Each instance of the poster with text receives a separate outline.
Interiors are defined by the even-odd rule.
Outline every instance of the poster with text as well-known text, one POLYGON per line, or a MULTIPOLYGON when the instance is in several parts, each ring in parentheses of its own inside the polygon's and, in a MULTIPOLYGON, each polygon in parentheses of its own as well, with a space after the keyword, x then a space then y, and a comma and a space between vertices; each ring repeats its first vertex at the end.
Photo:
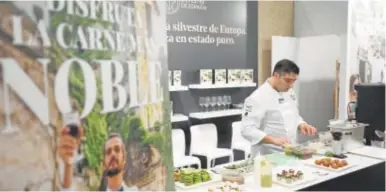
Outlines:
POLYGON ((92 190, 109 191, 161 191, 174 189, 171 141, 169 95, 166 73, 167 73, 165 14, 165 2, 153 1, 6 1, 0 2, 0 159, 0 191, 16 190, 51 191, 87 191, 92 190))

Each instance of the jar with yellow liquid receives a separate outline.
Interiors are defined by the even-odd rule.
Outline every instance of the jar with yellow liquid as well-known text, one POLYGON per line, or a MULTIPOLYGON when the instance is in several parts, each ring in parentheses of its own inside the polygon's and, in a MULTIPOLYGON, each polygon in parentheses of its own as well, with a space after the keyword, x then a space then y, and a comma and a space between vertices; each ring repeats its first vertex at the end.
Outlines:
POLYGON ((272 175, 272 171, 273 167, 271 163, 270 163, 266 157, 263 157, 260 162, 260 187, 265 188, 271 188, 272 186, 272 179, 273 181, 272 175))

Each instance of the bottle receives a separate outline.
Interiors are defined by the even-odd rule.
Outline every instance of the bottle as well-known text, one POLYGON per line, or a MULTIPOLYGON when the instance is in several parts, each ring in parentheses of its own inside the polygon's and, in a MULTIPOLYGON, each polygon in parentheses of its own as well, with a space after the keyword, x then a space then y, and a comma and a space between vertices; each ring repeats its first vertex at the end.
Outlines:
MULTIPOLYGON (((78 110, 79 109, 76 102, 72 102, 72 108, 71 110, 67 112, 62 114, 63 122, 63 127, 67 127, 69 130, 69 135, 73 137, 78 138, 79 137, 80 121, 80 116, 78 110)), ((75 157, 77 153, 78 149, 74 149, 74 153, 73 151, 74 157, 75 157)), ((73 162, 74 162, 75 159, 73 158, 68 161, 73 162)))
POLYGON ((261 156, 257 155, 259 156, 257 156, 253 159, 254 171, 253 177, 255 182, 253 182, 259 186, 260 186, 260 166, 261 156))
POLYGON ((260 164, 260 187, 263 188, 271 188, 272 186, 272 164, 270 163, 266 157, 265 157, 261 159, 260 164))

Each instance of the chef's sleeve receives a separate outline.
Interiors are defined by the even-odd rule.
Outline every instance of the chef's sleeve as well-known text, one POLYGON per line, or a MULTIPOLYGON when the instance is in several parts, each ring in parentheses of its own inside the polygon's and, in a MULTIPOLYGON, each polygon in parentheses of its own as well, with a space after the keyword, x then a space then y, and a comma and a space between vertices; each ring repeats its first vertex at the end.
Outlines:
POLYGON ((299 112, 299 105, 295 91, 294 92, 291 88, 292 95, 294 95, 294 97, 297 109, 298 115, 297 114, 298 118, 298 125, 303 124, 301 123, 306 123, 302 117, 301 116, 299 112))
POLYGON ((264 138, 267 134, 263 131, 263 127, 261 127, 261 122, 265 115, 266 110, 260 102, 255 100, 254 98, 249 97, 245 100, 244 107, 242 116, 242 120, 241 125, 242 123, 241 134, 242 134, 244 138, 251 142, 252 146, 253 145, 260 143, 264 138))

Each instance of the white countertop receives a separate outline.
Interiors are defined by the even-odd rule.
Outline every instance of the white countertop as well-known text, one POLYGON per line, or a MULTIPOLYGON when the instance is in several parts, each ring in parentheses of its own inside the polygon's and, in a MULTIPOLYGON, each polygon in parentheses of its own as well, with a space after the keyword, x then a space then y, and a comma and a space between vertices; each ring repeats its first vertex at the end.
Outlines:
MULTIPOLYGON (((314 180, 297 186, 292 188, 288 188, 275 183, 274 182, 273 187, 268 189, 264 188, 260 188, 256 181, 255 183, 253 175, 245 177, 245 184, 240 186, 243 189, 249 191, 268 191, 276 192, 281 191, 279 192, 286 191, 295 191, 309 187, 347 174, 353 172, 369 167, 376 164, 384 162, 384 160, 378 159, 357 155, 351 154, 347 154, 347 161, 356 165, 340 172, 335 172, 307 165, 303 167, 312 172, 317 171, 328 173, 328 175, 324 176, 319 176, 314 180)), ((221 185, 221 182, 206 185, 197 188, 186 190, 177 189, 177 191, 186 191, 190 192, 197 191, 208 191, 209 188, 213 188, 217 186, 221 185)), ((300 160, 295 164, 298 166, 302 166, 306 160, 300 160)), ((313 161, 316 159, 321 158, 321 156, 315 156, 309 161, 313 161)))
POLYGON ((187 121, 190 119, 188 117, 182 114, 173 114, 171 117, 171 122, 173 123, 187 121))
POLYGON ((350 153, 363 156, 379 159, 384 160, 386 160, 386 150, 385 148, 373 147, 367 146, 363 146, 363 147, 349 151, 350 153))
POLYGON ((205 119, 221 117, 232 116, 236 115, 240 115, 242 114, 242 110, 238 109, 230 109, 226 110, 215 111, 207 112, 199 112, 191 113, 190 112, 189 117, 197 119, 205 119))

